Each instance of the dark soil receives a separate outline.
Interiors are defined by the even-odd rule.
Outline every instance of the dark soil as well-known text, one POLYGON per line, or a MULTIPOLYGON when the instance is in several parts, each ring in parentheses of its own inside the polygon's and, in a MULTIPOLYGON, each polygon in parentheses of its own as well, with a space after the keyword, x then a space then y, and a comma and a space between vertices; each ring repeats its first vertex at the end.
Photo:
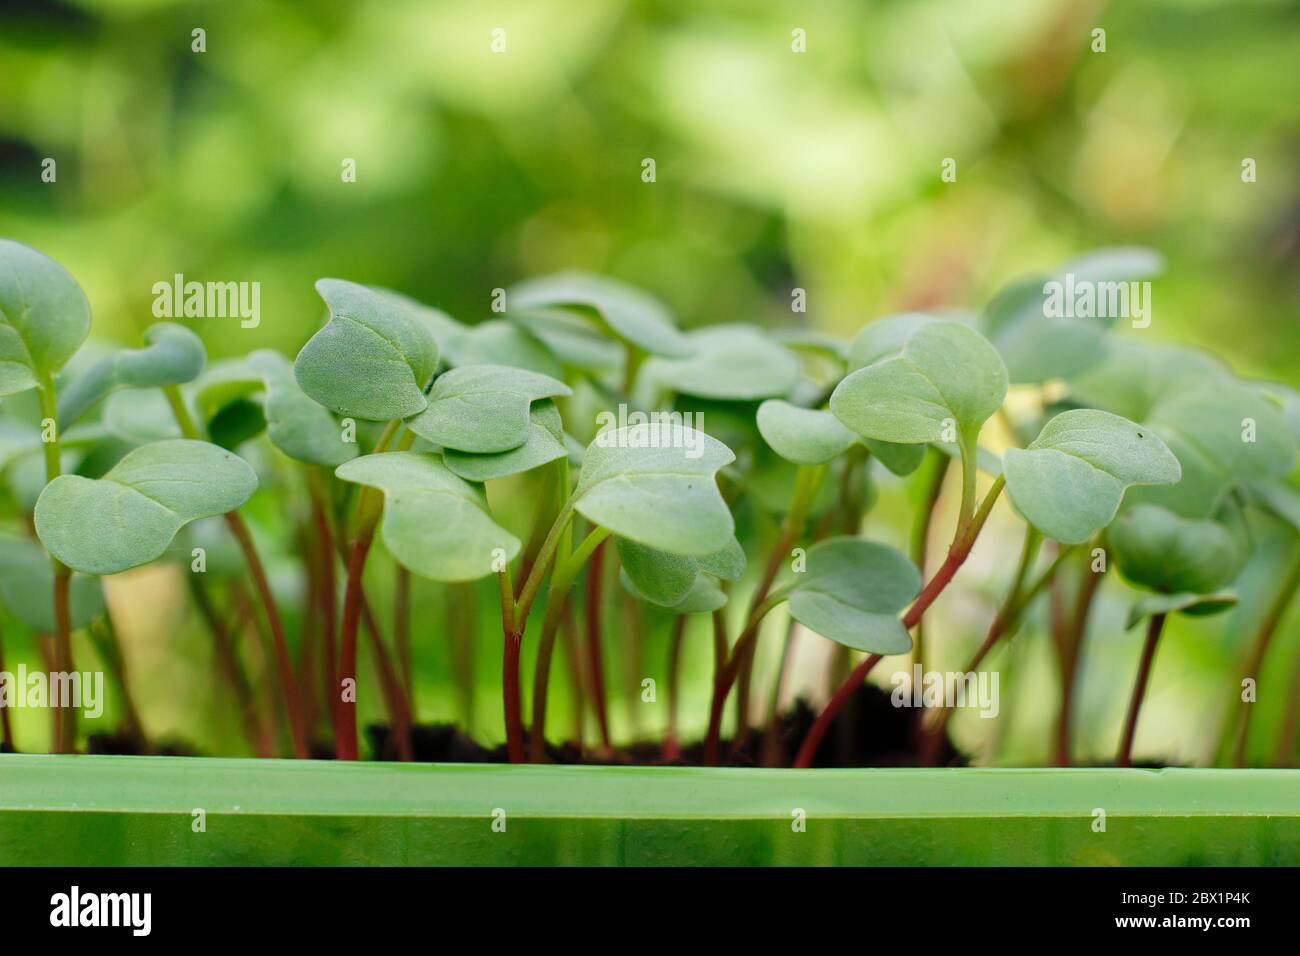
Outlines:
MULTIPOLYGON (((816 754, 813 767, 878 767, 922 765, 918 729, 924 710, 894 707, 887 691, 866 683, 855 695, 837 719, 816 754)), ((414 757, 417 762, 483 763, 507 763, 505 745, 486 748, 451 725, 418 725, 412 729, 414 757)), ((560 764, 701 766, 703 745, 699 742, 683 747, 675 760, 666 760, 660 743, 637 743, 608 755, 582 751, 570 743, 546 745, 547 761, 560 764)), ((775 760, 768 760, 774 766, 790 766, 817 714, 801 699, 791 711, 781 716, 777 728, 775 760)), ((756 727, 737 745, 736 741, 725 742, 723 765, 744 767, 763 766, 764 730, 756 727)), ((370 725, 366 732, 377 759, 391 761, 399 759, 387 725, 370 725)), ((946 741, 937 765, 964 765, 967 760, 946 741)))

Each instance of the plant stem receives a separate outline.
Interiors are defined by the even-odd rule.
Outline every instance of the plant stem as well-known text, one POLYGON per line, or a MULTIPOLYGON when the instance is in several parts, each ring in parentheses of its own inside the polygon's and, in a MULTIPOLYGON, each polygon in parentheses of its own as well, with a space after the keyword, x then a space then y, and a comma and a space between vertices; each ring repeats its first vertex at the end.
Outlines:
MULTIPOLYGON (((922 502, 916 513, 911 534, 911 555, 914 563, 924 579, 927 569, 930 531, 932 526, 935 512, 949 468, 951 459, 945 454, 933 449, 927 452, 929 468, 925 483, 922 502)), ((924 620, 919 620, 915 628, 913 654, 915 662, 920 665, 924 674, 925 667, 924 620)))
POLYGON ((685 630, 690 616, 678 613, 673 619, 669 642, 667 668, 668 725, 663 744, 662 753, 663 759, 670 762, 676 760, 680 754, 680 746, 678 732, 678 718, 680 703, 680 662, 685 630))
POLYGON ((608 753, 612 750, 602 656, 602 599, 604 568, 604 553, 607 546, 603 543, 593 553, 586 576, 585 601, 585 616, 588 665, 591 681, 593 702, 603 749, 608 753))
POLYGON ((1291 765, 1293 759, 1298 725, 1300 725, 1300 660, 1298 658, 1289 689, 1287 709, 1285 713, 1274 759, 1274 767, 1286 767, 1291 765))
POLYGON ((343 719, 340 704, 336 639, 338 629, 337 608, 337 587, 334 560, 336 546, 330 521, 326 495, 318 474, 310 466, 307 470, 307 481, 311 503, 312 523, 316 534, 321 578, 319 599, 322 613, 321 628, 323 667, 323 677, 326 704, 336 747, 343 719))
POLYGON ((147 740, 135 701, 130 689, 124 653, 111 620, 111 616, 106 609, 104 614, 91 622, 88 632, 107 670, 117 686, 118 692, 122 700, 124 725, 127 735, 135 742, 142 752, 148 752, 147 740))
MULTIPOLYGON (((732 649, 727 666, 716 671, 708 730, 705 742, 705 765, 715 766, 719 755, 722 717, 726 699, 739 674, 750 674, 763 613, 758 613, 765 603, 772 586, 795 540, 803 528, 826 471, 825 465, 799 467, 791 500, 791 506, 751 599, 747 626, 732 649)), ((742 704, 737 713, 736 738, 739 745, 748 729, 748 709, 742 704)))
POLYGON ((273 637, 276 665, 283 691, 294 749, 298 758, 310 757, 309 734, 305 725, 300 693, 288 649, 284 628, 264 568, 247 527, 237 512, 229 512, 225 518, 244 555, 245 561, 259 596, 273 637))
MULTIPOLYGON (((288 650, 286 635, 266 574, 252 538, 237 510, 225 514, 225 519, 243 554, 247 568, 257 590, 273 640, 276 665, 284 696, 295 754, 301 759, 310 756, 309 737, 304 719, 299 690, 288 650)), ((191 440, 202 440, 201 435, 188 410, 177 385, 166 385, 162 389, 183 436, 191 440)))
POLYGON ((363 488, 358 505, 358 529, 348 553, 347 570, 342 618, 338 675, 339 684, 334 689, 334 696, 338 698, 341 718, 336 743, 336 756, 342 760, 358 760, 357 714, 357 637, 363 597, 362 585, 365 566, 380 512, 372 496, 365 494, 372 489, 363 488), (346 699, 343 694, 344 685, 351 681, 352 700, 346 699))
POLYGON ((779 707, 788 668, 793 657, 793 652, 797 630, 796 622, 792 617, 788 623, 785 639, 772 690, 762 748, 762 766, 767 767, 776 767, 779 762, 779 707))
MULTIPOLYGON (((1269 647, 1281 621, 1300 587, 1300 551, 1296 556, 1267 610, 1261 623, 1244 668, 1244 678, 1248 678, 1257 683, 1258 675, 1269 647)), ((1243 707, 1237 711, 1241 714, 1233 749, 1233 766, 1243 768, 1254 704, 1243 702, 1243 707)))
MULTIPOLYGON (((923 589, 902 619, 903 627, 908 630, 914 627, 928 608, 947 586, 968 556, 1005 483, 1000 474, 993 483, 971 521, 963 525, 959 524, 945 561, 923 589)), ((842 708, 853 695, 879 660, 881 655, 871 655, 858 665, 835 693, 816 719, 800 751, 800 759, 806 759, 805 767, 809 765, 816 751, 817 746, 842 708)))
POLYGON ((553 575, 542 627, 534 676, 533 711, 530 738, 529 757, 532 762, 541 762, 545 752, 545 720, 550 668, 556 636, 574 580, 593 553, 611 533, 603 527, 595 527, 573 553, 559 562, 553 575))
POLYGON ((411 575, 409 570, 398 563, 395 569, 394 594, 394 639, 401 683, 403 687, 406 702, 413 714, 415 708, 413 670, 410 624, 410 601, 411 575))
POLYGON ((273 752, 270 737, 259 716, 248 680, 235 649, 229 629, 216 611, 199 575, 191 573, 186 578, 194 602, 213 637, 217 666, 231 687, 240 715, 245 735, 255 754, 260 757, 270 757, 273 752))
MULTIPOLYGON (((16 752, 12 730, 9 707, 1 707, 0 712, 0 744, 3 744, 3 748, 9 752, 16 752)), ((0 673, 7 672, 4 660, 3 641, 3 636, 0 632, 0 673)))
POLYGON ((1104 571, 1096 572, 1091 569, 1089 553, 1084 551, 1082 575, 1068 634, 1068 644, 1063 650, 1061 665, 1062 693, 1056 731, 1053 761, 1055 766, 1066 767, 1071 765, 1071 742, 1072 712, 1078 671, 1087 632, 1087 623, 1104 571))
POLYGON ((792 767, 799 769, 805 769, 810 767, 822 740, 834 719, 847 703, 869 674, 882 658, 881 654, 871 654, 860 663, 836 692, 810 729, 802 744, 792 767))
POLYGON ((1116 763, 1118 767, 1125 768, 1131 766, 1131 757, 1140 708, 1146 691, 1158 641, 1165 622, 1166 615, 1162 613, 1153 615, 1150 620, 1140 660, 1137 678, 1126 719, 1116 763))
MULTIPOLYGON (((1042 536, 1033 526, 1027 526, 1021 553, 1011 584, 983 640, 965 669, 966 673, 974 672, 1003 635, 1009 633, 1018 624, 1021 614, 1034 597, 1054 578, 1065 552, 1058 552, 1057 558, 1039 578, 1027 593, 1024 588, 1027 577, 1041 546, 1042 536)), ((940 754, 948 723, 953 713, 952 709, 940 706, 934 724, 926 737, 924 763, 932 766, 940 754)))
MULTIPOLYGON (((71 637, 70 594, 71 569, 51 555, 54 581, 53 592, 55 628, 54 643, 55 650, 54 671, 71 674, 73 668, 71 637)), ((46 377, 37 389, 43 423, 47 420, 51 425, 51 439, 43 443, 47 485, 61 475, 61 454, 56 387, 52 378, 46 377)), ((76 731, 76 710, 55 706, 52 710, 54 726, 53 740, 55 753, 69 753, 75 749, 76 731)))

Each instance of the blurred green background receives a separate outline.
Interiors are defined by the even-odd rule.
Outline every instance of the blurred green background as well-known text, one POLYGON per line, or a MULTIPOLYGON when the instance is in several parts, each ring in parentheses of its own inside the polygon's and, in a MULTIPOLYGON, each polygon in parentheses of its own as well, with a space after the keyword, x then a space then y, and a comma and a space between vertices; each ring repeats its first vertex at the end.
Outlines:
MULTIPOLYGON (((323 318, 312 281, 327 274, 394 287, 470 322, 487 317, 492 291, 528 276, 571 267, 609 273, 642 285, 669 303, 685 327, 728 320, 815 327, 847 336, 874 317, 901 309, 943 305, 976 310, 1002 282, 1097 245, 1150 244, 1169 259, 1154 292, 1154 336, 1209 348, 1244 374, 1295 382, 1300 348, 1300 189, 1300 5, 1282 0, 886 0, 617 2, 608 0, 274 2, 134 0, 9 0, 0 7, 0 232, 56 257, 81 281, 93 305, 95 338, 133 343, 151 321, 152 284, 172 278, 261 282, 261 326, 245 330, 233 318, 192 320, 215 357, 271 346, 293 355, 323 318), (807 313, 790 311, 792 288, 807 289, 807 313), (957 182, 940 181, 943 159, 957 160, 957 182), (1244 158, 1256 161, 1257 182, 1242 182, 1244 158), (193 29, 206 30, 206 52, 192 52, 193 29), (56 160, 57 181, 41 181, 44 159, 56 160), (1105 29, 1105 53, 1091 50, 1095 28, 1105 29), (804 30, 806 53, 792 50, 793 30, 804 30), (642 181, 644 159, 655 160, 655 182, 642 181), (356 182, 340 176, 346 159, 355 160, 356 182)), ((1176 628, 1162 647, 1142 731, 1175 760, 1206 760, 1215 731, 1224 663, 1238 661, 1257 610, 1176 628)), ((958 731, 989 760, 1042 761, 1057 692, 1044 635, 1025 629, 1000 721, 958 721, 958 731)), ((179 686, 207 693, 202 635, 183 641, 198 663, 177 664, 168 641, 180 613, 163 589, 149 612, 163 638, 136 641, 133 663, 149 729, 220 747, 220 731, 196 732, 179 686)), ((1077 720, 1086 749, 1111 753, 1139 639, 1122 631, 1125 595, 1113 585, 1097 619, 1077 720)), ((966 584, 938 618, 940 665, 957 666, 981 633, 1017 542, 1010 524, 976 551, 966 584)), ((442 642, 417 625, 422 720, 453 716, 442 642)), ((869 523, 888 539, 905 533, 901 493, 887 488, 869 523)), ((708 651, 702 634, 685 713, 687 732, 701 724, 708 651)), ((500 736, 491 656, 478 662, 484 691, 477 730, 500 736)), ((440 594, 420 591, 417 622, 441 619, 440 594)), ((1269 666, 1285 666, 1297 644, 1294 630, 1284 636, 1269 666)), ((1266 588, 1275 569, 1265 561, 1241 589, 1266 588)))

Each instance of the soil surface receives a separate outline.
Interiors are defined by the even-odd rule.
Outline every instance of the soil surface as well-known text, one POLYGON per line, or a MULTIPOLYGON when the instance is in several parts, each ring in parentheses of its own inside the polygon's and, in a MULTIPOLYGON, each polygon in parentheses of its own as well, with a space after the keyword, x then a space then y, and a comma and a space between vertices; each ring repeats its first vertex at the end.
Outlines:
MULTIPOLYGON (((812 766, 831 768, 922 766, 918 729, 924 710, 894 707, 888 691, 865 683, 838 717, 817 752, 812 766)), ((753 728, 742 741, 724 741, 722 766, 790 766, 817 714, 802 700, 778 720, 775 737, 768 739, 763 728, 753 728)), ((590 749, 584 752, 570 743, 546 745, 547 761, 560 764, 701 766, 703 742, 684 745, 674 756, 666 756, 662 743, 638 743, 606 755, 590 749)), ((508 762, 504 744, 488 749, 450 724, 412 727, 412 742, 416 762, 491 763, 508 762)), ((396 748, 387 725, 371 725, 365 730, 378 760, 398 760, 396 748)), ((967 760, 946 741, 937 766, 965 765, 967 760)))

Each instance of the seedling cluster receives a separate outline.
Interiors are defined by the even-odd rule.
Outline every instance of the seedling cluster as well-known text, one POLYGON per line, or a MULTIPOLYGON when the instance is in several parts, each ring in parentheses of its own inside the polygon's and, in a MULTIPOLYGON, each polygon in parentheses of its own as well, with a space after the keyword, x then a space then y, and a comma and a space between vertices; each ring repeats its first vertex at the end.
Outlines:
MULTIPOLYGON (((648 621, 671 628, 667 734, 648 759, 814 764, 833 722, 881 659, 905 654, 926 662, 925 615, 962 569, 995 507, 1010 507, 1023 523, 1023 543, 1005 594, 969 669, 974 671, 1048 593, 1065 611, 1048 622, 1063 679, 1055 761, 1071 761, 1071 704, 1091 609, 1110 566, 1137 592, 1128 626, 1147 630, 1137 672, 1112 676, 1133 691, 1116 761, 1128 765, 1159 637, 1170 614, 1213 615, 1238 602, 1233 588, 1265 523, 1284 530, 1294 554, 1242 655, 1245 671, 1223 675, 1226 759, 1243 760, 1251 708, 1235 703, 1242 678, 1255 679, 1300 578, 1300 494, 1294 482, 1300 397, 1290 386, 1241 380, 1213 357, 1044 308, 1044 291, 1062 276, 1114 283, 1150 279, 1161 261, 1142 249, 1106 249, 1005 289, 973 320, 909 312, 869 322, 850 343, 812 332, 726 324, 685 331, 653 296, 610 279, 573 273, 530 280, 506 291, 506 314, 471 326, 395 292, 332 278, 316 283, 329 317, 294 359, 266 350, 209 365, 199 336, 177 323, 150 326, 137 349, 90 346, 91 306, 73 277, 42 253, 0 239, 0 468, 5 488, 0 539, 0 603, 33 634, 46 636, 50 672, 73 671, 73 632, 87 631, 126 703, 126 733, 148 749, 100 579, 156 561, 179 561, 255 753, 360 757, 357 700, 371 691, 357 658, 371 654, 395 754, 413 757, 412 629, 446 627, 410 618, 412 575, 446 588, 448 607, 477 600, 471 582, 494 578, 499 599, 506 757, 512 762, 556 760, 546 708, 558 645, 600 737, 572 748, 588 759, 632 759, 610 732, 601 646, 636 640, 648 621), (840 645, 841 678, 804 736, 784 756, 776 739, 778 693, 753 733, 755 651, 766 624, 790 620, 775 689, 798 656, 793 624, 840 645), (310 611, 291 627, 259 551, 266 534, 240 512, 260 486, 301 531, 300 555, 310 611), (713 683, 703 747, 691 757, 678 734, 682 645, 697 638, 713 642, 713 683), (914 503, 910 554, 870 537, 870 514, 882 480, 906 483, 914 503), (251 686, 230 614, 241 605, 264 640, 277 688, 251 686), (208 568, 199 519, 224 521, 239 560, 208 568), (377 561, 394 563, 391 608, 372 604, 365 571, 377 561), (528 501, 532 524, 522 535, 499 515, 497 486, 528 501), (952 529, 933 528, 946 495, 956 503, 952 529), (929 552, 932 531, 950 541, 942 558, 929 552)), ((917 761, 940 761, 948 713, 940 709, 915 726, 917 761)), ((80 744, 72 711, 53 709, 55 750, 70 753, 80 744)), ((1292 760, 1297 716, 1290 708, 1277 760, 1292 760)))

